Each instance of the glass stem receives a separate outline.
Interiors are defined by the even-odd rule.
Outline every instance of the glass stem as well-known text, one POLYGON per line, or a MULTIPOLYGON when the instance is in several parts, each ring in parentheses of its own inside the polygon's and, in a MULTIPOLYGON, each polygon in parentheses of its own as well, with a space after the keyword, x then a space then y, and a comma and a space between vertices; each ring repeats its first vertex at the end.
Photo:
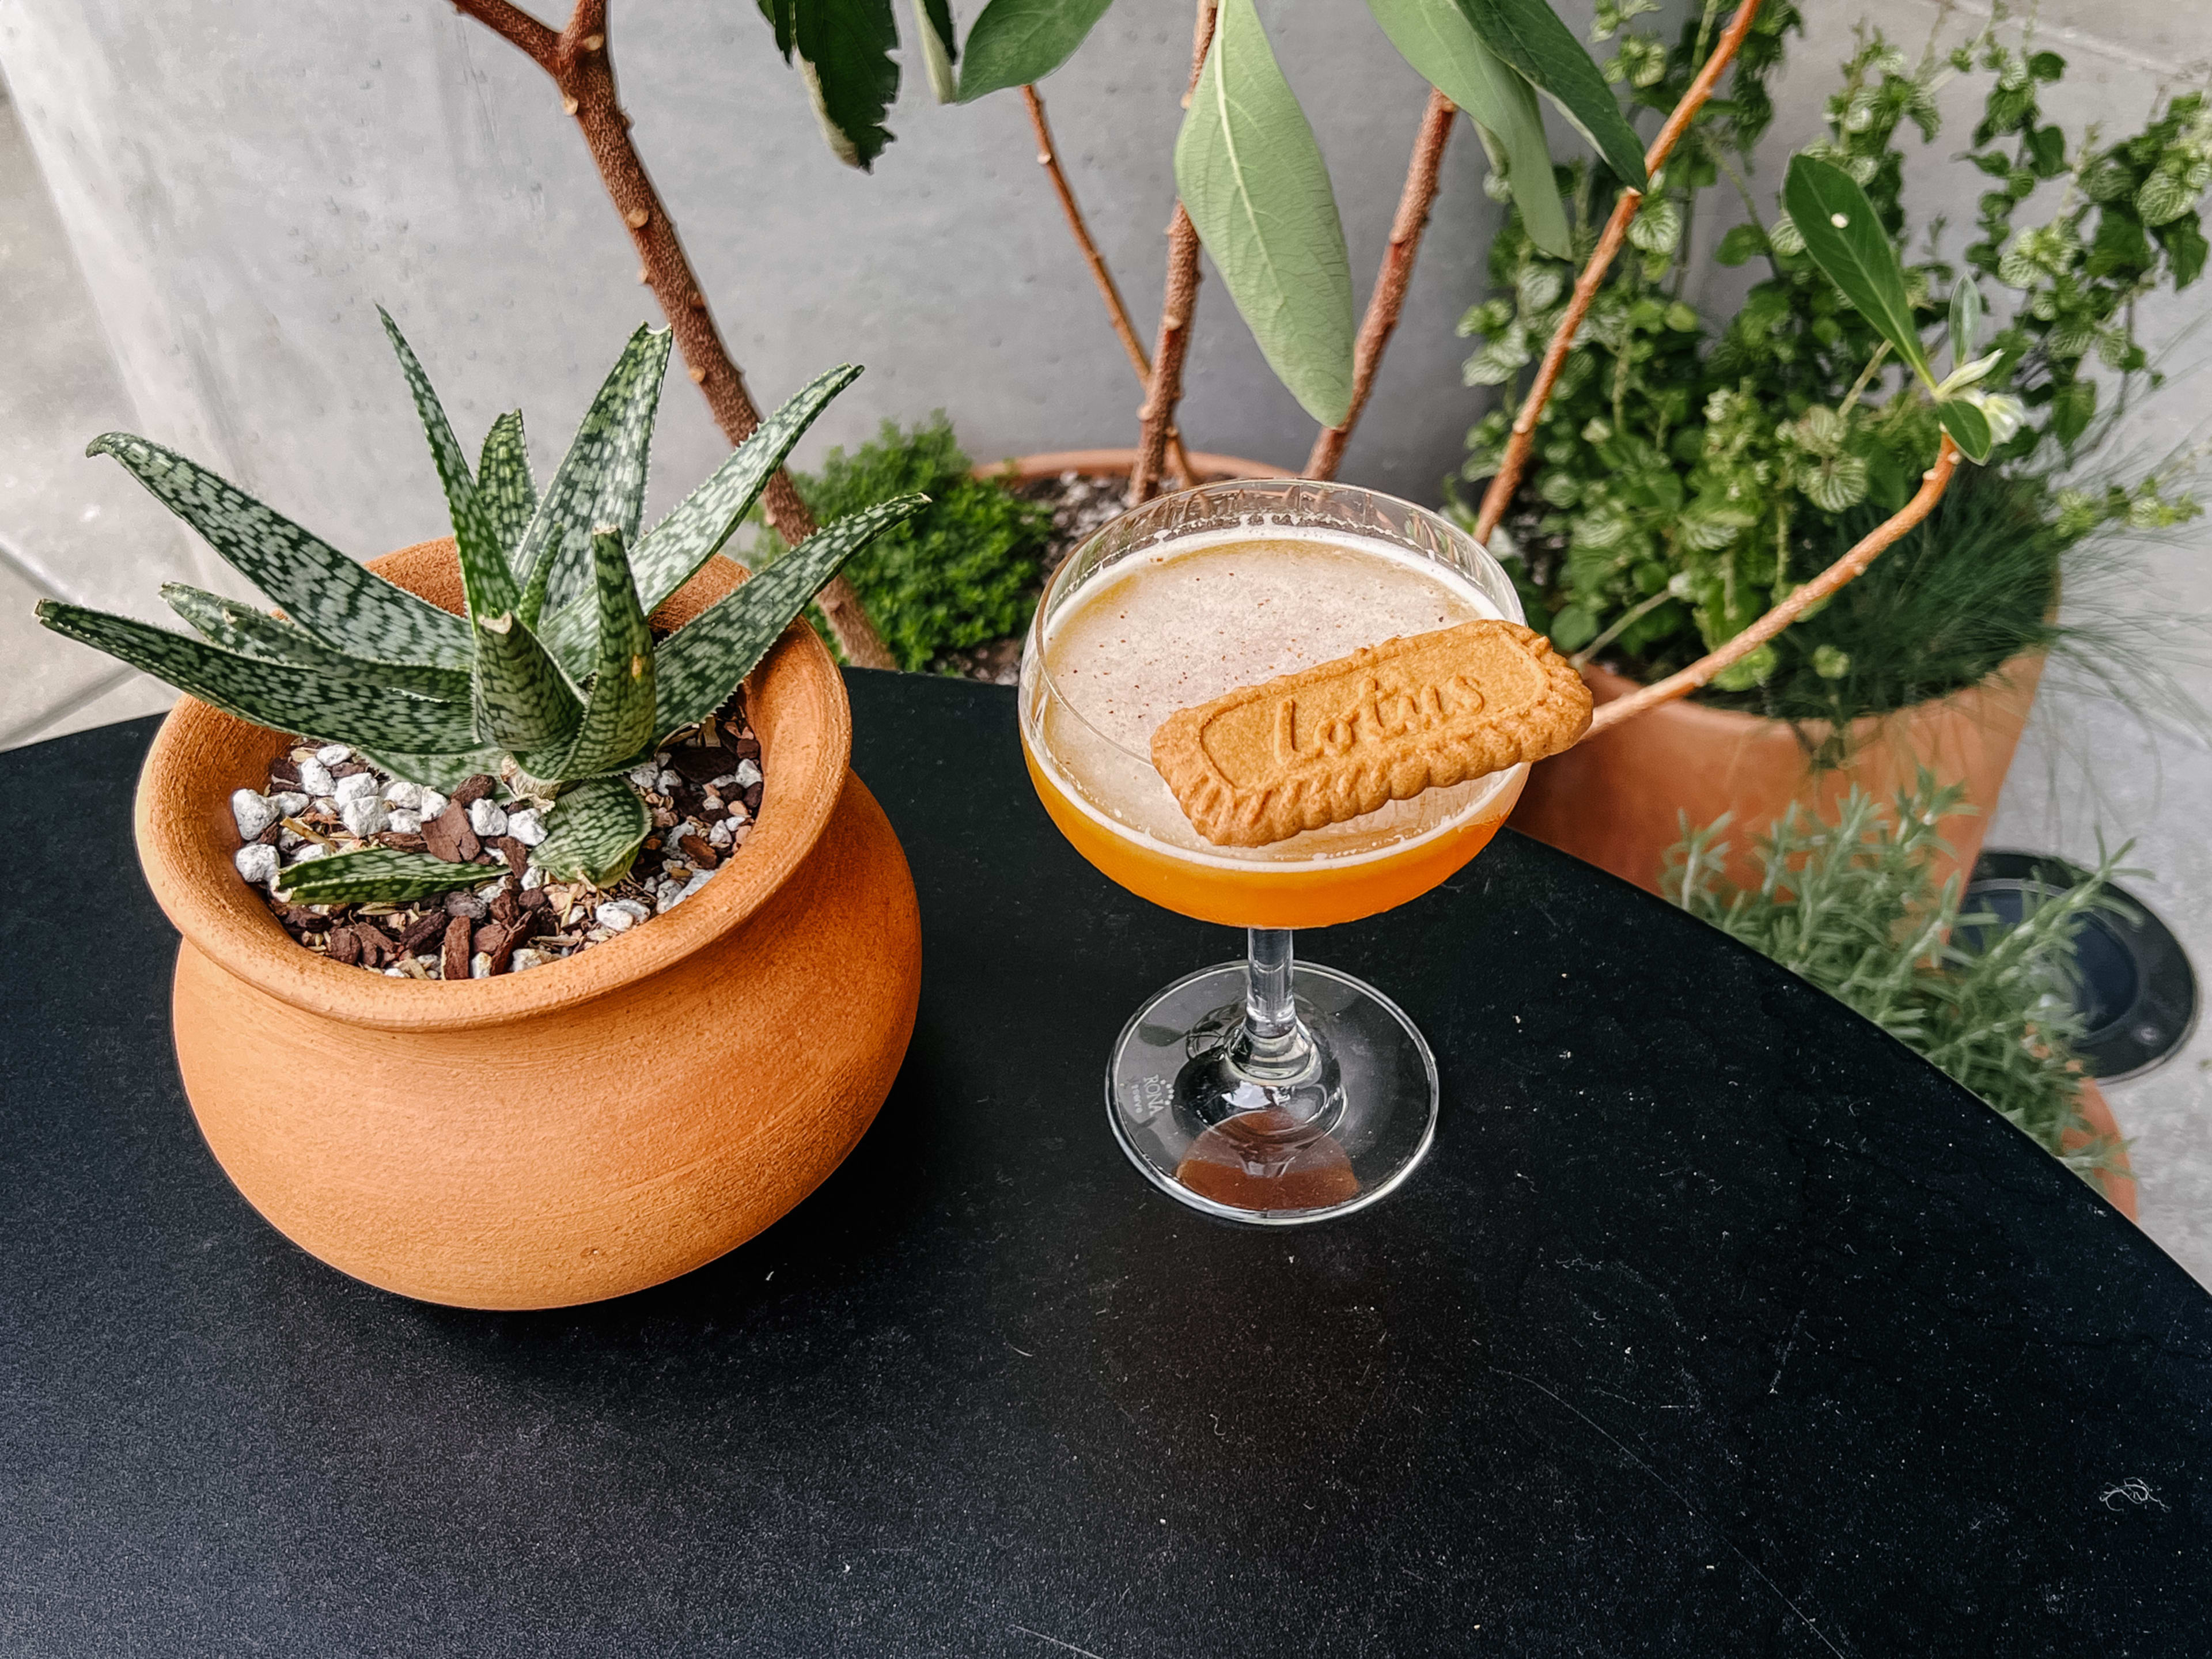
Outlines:
POLYGON ((1293 935, 1290 929, 1248 928, 1248 980, 1243 1059, 1246 1069, 1258 1076, 1301 1069, 1310 1057, 1310 1043, 1297 1017, 1293 992, 1293 935))

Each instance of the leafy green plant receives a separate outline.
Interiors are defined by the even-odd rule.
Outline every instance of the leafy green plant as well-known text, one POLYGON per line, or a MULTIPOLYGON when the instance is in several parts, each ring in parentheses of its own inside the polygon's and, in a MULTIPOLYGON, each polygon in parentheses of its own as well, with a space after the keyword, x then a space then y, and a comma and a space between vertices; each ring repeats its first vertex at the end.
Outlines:
MULTIPOLYGON (((864 511, 907 495, 927 495, 930 504, 884 532, 854 557, 846 569, 902 669, 928 669, 949 653, 1019 633, 1033 608, 1054 520, 1048 506, 1018 496, 998 480, 976 480, 943 410, 908 431, 885 421, 876 439, 848 453, 833 448, 818 474, 797 474, 794 480, 809 507, 824 520, 864 511)), ((766 527, 755 545, 754 556, 766 565, 782 556, 784 543, 766 527)))
POLYGON ((2071 1046, 2083 1035, 2061 990, 2073 982, 2075 936, 2087 915, 2116 905, 2106 889, 2127 849, 2104 858, 2091 881, 2039 898, 2009 927, 1985 910, 1962 911, 1960 877, 1935 884, 1932 860, 1945 849, 1937 826, 1960 807, 1961 787, 1937 788, 1926 770, 1888 811, 1856 787, 1827 823, 1794 805, 1757 844, 1763 879, 1755 890, 1730 890, 1720 874, 1728 861, 1727 818, 1693 830, 1685 819, 1683 839, 1668 854, 1662 889, 1668 898, 1852 1007, 1936 1065, 2078 1173, 2089 1174, 2110 1150, 2094 1142, 2069 1147, 2066 1139, 2092 1134, 2080 1106, 2083 1069, 2071 1046))
MULTIPOLYGON (((449 793, 468 775, 503 771, 514 787, 550 801, 546 838, 532 857, 555 876, 605 884, 626 871, 653 823, 648 808, 623 774, 725 702, 789 623, 850 556, 927 503, 908 494, 842 520, 657 643, 647 618, 721 548, 812 420, 860 371, 848 365, 823 374, 778 411, 659 525, 640 536, 650 437, 671 337, 641 326, 631 337, 542 495, 531 476, 520 410, 495 420, 472 470, 422 368, 388 315, 384 323, 413 396, 450 510, 466 605, 454 616, 386 581, 196 463, 144 438, 110 433, 89 448, 113 457, 283 610, 281 616, 180 584, 162 595, 200 639, 53 600, 38 606, 39 620, 241 719, 355 748, 399 778, 449 793)), ((291 896, 301 904, 416 897, 481 882, 482 867, 380 847, 312 861, 289 872, 291 896)))
MULTIPOLYGON (((2083 461, 2106 430, 2084 358, 2097 353, 2126 386, 2156 381, 2133 331, 2134 301, 2155 287, 2186 287, 2202 269, 2196 199, 2212 176, 2200 100, 2175 98, 2135 137, 2106 146, 2091 131, 2075 143, 2041 118, 2036 92, 2063 73, 2058 57, 2008 45, 1995 24, 1948 62, 1989 77, 1974 164, 2006 181, 1983 200, 1983 234, 1960 271, 1933 258, 1904 262, 1902 127, 1935 137, 1939 55, 1911 66, 1877 33, 1863 33, 1828 107, 1828 136, 1792 163, 1779 215, 1762 216, 1745 179, 1765 105, 1759 76, 1778 62, 1794 11, 1771 10, 1740 58, 1734 109, 1710 103, 1631 228, 1638 251, 1601 289, 1536 429, 1535 461, 1496 546, 1516 564, 1532 615, 1561 647, 1654 679, 1733 638, 1907 499, 1943 431, 2004 471, 2003 488, 1978 488, 1937 524, 1963 538, 1916 532, 1920 551, 1904 562, 1937 592, 1996 598, 2005 624, 1982 635, 2040 643, 2061 556, 2104 526, 2161 527, 2197 512, 2160 469, 2084 489, 2060 476, 2083 461), (1723 178, 1753 216, 1718 239, 1722 263, 1763 259, 1770 273, 1717 331, 1681 300, 1681 234, 1723 178), (2020 229, 2013 218, 2043 181, 2063 182, 2057 213, 2045 225, 2020 229), (2015 579, 1999 587, 1962 567, 1993 559, 2015 579), (2026 513, 2038 520, 2026 538, 1990 539, 2026 513), (1923 340, 1948 325, 1953 349, 1940 364, 1923 340), (2009 288, 2008 315, 1984 316, 1984 295, 2009 288), (2160 226, 2142 228, 2147 198, 2160 226)), ((1723 674, 1709 695, 1790 718, 1850 719, 1971 684, 1993 666, 1970 624, 1949 625, 1927 605, 1892 614, 1929 631, 1871 635, 1849 620, 1900 595, 1895 566, 1852 613, 1823 609, 1723 674)), ((1468 379, 1510 388, 1508 402, 1470 433, 1467 480, 1496 472, 1515 410, 1514 386, 1560 317, 1571 271, 1509 224, 1490 257, 1495 295, 1468 313, 1462 331, 1481 337, 1468 379)), ((1622 46, 1607 71, 1663 97, 1694 62, 1696 18, 1672 46, 1626 27, 1644 6, 1601 10, 1622 46)), ((1595 179, 1574 178, 1577 241, 1595 235, 1595 179)))

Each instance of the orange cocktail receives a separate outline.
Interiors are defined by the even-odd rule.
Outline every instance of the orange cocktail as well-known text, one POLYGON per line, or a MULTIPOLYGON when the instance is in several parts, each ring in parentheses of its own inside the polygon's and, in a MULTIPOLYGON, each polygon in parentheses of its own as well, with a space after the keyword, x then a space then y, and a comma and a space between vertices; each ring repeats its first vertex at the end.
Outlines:
POLYGON ((1370 1203, 1403 1179, 1427 1148, 1437 1117, 1437 1068, 1420 1034, 1387 997, 1348 975, 1292 960, 1291 931, 1368 917, 1419 896, 1457 872, 1493 837, 1520 793, 1525 764, 1388 803, 1379 811, 1259 847, 1217 846, 1197 832, 1152 763, 1152 734, 1175 710, 1346 656, 1358 648, 1484 618, 1522 619, 1510 579, 1474 542, 1433 514, 1367 491, 1297 480, 1207 486, 1148 504, 1108 526, 1073 556, 1049 582, 1025 647, 1020 691, 1021 738, 1030 774, 1049 816, 1084 857, 1120 886, 1176 913, 1248 929, 1247 959, 1192 975, 1159 994, 1132 1018, 1109 1065, 1109 1115, 1125 1150, 1151 1179, 1182 1201, 1217 1214, 1274 1223, 1319 1219, 1370 1203))
POLYGON ((1490 841, 1516 800, 1525 767, 1389 805, 1380 811, 1258 848, 1215 847, 1197 835, 1152 767, 1148 747, 1153 728, 1175 708, 1346 655, 1356 647, 1503 612, 1463 569, 1400 546, 1340 531, 1231 526, 1125 555, 1040 613, 1025 669, 1024 757, 1042 802, 1071 843, 1113 881, 1162 907, 1205 921, 1253 928, 1314 928, 1369 916, 1418 897, 1456 872, 1490 841))

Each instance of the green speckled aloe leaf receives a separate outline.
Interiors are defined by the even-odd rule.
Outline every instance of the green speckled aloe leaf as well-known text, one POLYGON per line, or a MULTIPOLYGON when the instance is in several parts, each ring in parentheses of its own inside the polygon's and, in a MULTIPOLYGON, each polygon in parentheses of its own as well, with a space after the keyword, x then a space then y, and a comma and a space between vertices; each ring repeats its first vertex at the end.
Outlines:
POLYGON ((928 505, 927 495, 910 493, 848 516, 810 538, 660 643, 656 653, 658 704, 653 727, 656 740, 703 720, 728 697, 790 623, 848 559, 878 535, 928 505))
POLYGON ((479 492, 466 459, 423 368, 389 314, 380 306, 377 310, 413 398, 446 496, 456 540, 468 614, 476 619, 499 617, 514 613, 520 597, 520 588, 502 548, 487 504, 479 492))
POLYGON ((596 886, 606 886, 627 872, 652 824, 650 811, 636 791, 621 777, 598 777, 578 783, 559 797, 545 817, 547 837, 532 853, 533 860, 550 874, 563 880, 585 880, 596 886))
POLYGON ((214 550, 309 632, 341 651, 373 659, 410 662, 466 670, 473 652, 466 623, 369 572, 308 532, 198 465, 147 439, 113 432, 93 441, 87 453, 112 455, 166 506, 192 526, 214 550))
POLYGON ((279 891, 293 903, 306 905, 407 901, 482 884, 501 873, 481 865, 447 862, 426 854, 393 848, 373 848, 313 860, 287 868, 279 881, 279 891))
POLYGON ((214 645, 244 655, 319 670, 330 675, 447 701, 466 702, 471 692, 470 674, 461 670, 368 660, 337 651, 293 623, 245 603, 183 584, 171 583, 161 587, 161 597, 179 617, 214 645))
POLYGON ((710 477, 694 490, 636 545, 632 562, 640 598, 649 613, 684 584, 724 544, 799 441, 829 404, 864 372, 859 365, 842 364, 818 375, 772 414, 723 463, 710 477))
POLYGON ((474 682, 475 740, 495 744, 517 755, 566 745, 576 732, 581 712, 580 702, 564 673, 532 631, 512 613, 482 619, 474 623, 477 642, 474 682))
POLYGON ((477 467, 477 485, 501 548, 511 560, 518 552, 523 535, 536 508, 538 495, 530 466, 521 412, 517 409, 497 416, 486 437, 477 467))
POLYGON ((591 583, 590 530, 597 524, 619 525, 627 547, 636 543, 647 482, 649 448, 659 388, 672 344, 671 332, 640 326, 602 385, 542 498, 517 550, 515 568, 525 575, 525 592, 520 615, 534 629, 545 611, 558 609, 586 593, 591 583))
POLYGON ((477 745, 466 705, 404 695, 356 681, 334 678, 318 670, 243 655, 126 618, 48 599, 37 606, 38 619, 50 629, 96 647, 239 718, 283 732, 362 747, 429 752, 452 751, 477 745))
POLYGON ((593 544, 598 621, 596 653, 588 697, 572 745, 549 769, 541 769, 538 756, 523 757, 523 768, 536 775, 580 779, 629 763, 651 740, 656 705, 653 643, 646 612, 640 603, 618 529, 605 526, 594 532, 593 544))
POLYGON ((480 775, 497 775, 504 756, 501 749, 488 746, 453 753, 426 754, 356 745, 357 753, 397 778, 450 794, 466 779, 480 775))

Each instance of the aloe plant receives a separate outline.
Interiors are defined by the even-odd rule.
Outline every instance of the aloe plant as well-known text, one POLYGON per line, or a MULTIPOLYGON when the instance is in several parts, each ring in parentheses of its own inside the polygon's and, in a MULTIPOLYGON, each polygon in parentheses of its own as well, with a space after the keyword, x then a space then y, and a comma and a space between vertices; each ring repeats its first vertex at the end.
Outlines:
MULTIPOLYGON (((87 453, 112 456, 279 607, 278 615, 185 585, 165 586, 162 596, 199 638, 53 600, 38 605, 40 621, 240 718, 321 741, 344 743, 401 779, 449 793, 468 775, 494 773, 551 804, 534 860, 554 877, 605 885, 626 872, 652 825, 649 809, 624 774, 725 702, 793 618, 854 553, 927 503, 922 495, 901 495, 830 525, 657 644, 647 618, 722 547, 813 419, 861 370, 834 368, 804 387, 657 526, 640 535, 652 427, 672 337, 641 325, 598 392, 564 458, 541 494, 532 477, 519 410, 495 420, 472 470, 421 363, 387 314, 383 321, 415 401, 450 511, 466 603, 452 614, 389 582, 198 464, 149 440, 122 433, 99 437, 87 453)), ((298 903, 412 899, 482 882, 483 866, 376 847, 312 861, 287 872, 287 890, 298 903)))

